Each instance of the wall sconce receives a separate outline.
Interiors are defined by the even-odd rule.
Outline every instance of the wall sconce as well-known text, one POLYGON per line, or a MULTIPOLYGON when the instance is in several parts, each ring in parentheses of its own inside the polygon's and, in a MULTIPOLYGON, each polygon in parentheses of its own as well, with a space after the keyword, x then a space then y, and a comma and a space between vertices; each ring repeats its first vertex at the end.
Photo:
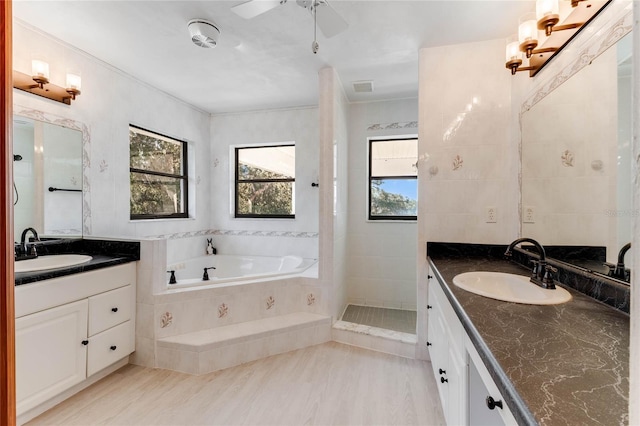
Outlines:
POLYGON ((572 10, 560 25, 560 8, 557 0, 536 0, 536 13, 532 12, 520 18, 517 41, 511 38, 507 41, 506 68, 511 70, 512 75, 519 71, 529 71, 532 78, 556 54, 589 22, 611 1, 579 0, 571 0, 572 10), (529 60, 529 66, 522 66, 522 55, 518 56, 514 50, 516 45, 519 51, 524 53, 529 60), (547 39, 541 42, 538 36, 538 30, 544 30, 547 39))
POLYGON ((14 70, 13 73, 13 87, 27 92, 69 105, 71 104, 71 100, 75 100, 77 96, 81 94, 81 76, 77 73, 68 73, 66 77, 66 87, 61 87, 54 84, 50 83, 49 66, 47 62, 35 58, 32 62, 32 69, 31 76, 14 70))

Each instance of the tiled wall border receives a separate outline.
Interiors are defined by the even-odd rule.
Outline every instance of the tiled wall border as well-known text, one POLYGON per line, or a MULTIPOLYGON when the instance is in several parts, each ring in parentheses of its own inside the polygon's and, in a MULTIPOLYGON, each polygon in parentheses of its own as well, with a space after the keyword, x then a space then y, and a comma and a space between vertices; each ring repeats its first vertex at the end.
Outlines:
POLYGON ((91 165, 90 155, 91 141, 89 129, 84 123, 34 109, 23 107, 18 105, 14 105, 14 115, 30 118, 35 120, 68 128, 82 132, 82 144, 83 150, 82 154, 83 176, 83 235, 91 235, 91 187, 89 178, 91 165))
POLYGON ((263 237, 277 237, 300 238, 318 238, 319 232, 290 231, 275 231, 253 230, 230 230, 206 229, 206 230, 183 232, 176 233, 147 236, 147 238, 169 239, 178 239, 202 236, 216 235, 229 236, 240 236, 263 237))
POLYGON ((367 129, 367 131, 392 130, 391 129, 418 128, 418 121, 410 121, 408 122, 403 122, 383 123, 379 123, 371 124, 367 129))

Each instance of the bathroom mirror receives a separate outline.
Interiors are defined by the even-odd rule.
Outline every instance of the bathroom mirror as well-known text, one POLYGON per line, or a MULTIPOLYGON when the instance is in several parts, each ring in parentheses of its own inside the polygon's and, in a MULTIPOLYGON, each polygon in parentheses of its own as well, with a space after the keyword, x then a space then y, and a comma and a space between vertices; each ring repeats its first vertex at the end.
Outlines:
MULTIPOLYGON (((632 166, 631 143, 632 127, 631 76, 631 34, 628 34, 555 89, 521 116, 522 145, 522 235, 534 238, 546 246, 585 246, 606 248, 606 261, 615 265, 620 249, 631 240, 633 217, 639 214, 632 210, 632 166)), ((607 273, 608 269, 600 261, 589 264, 589 260, 557 258, 602 273, 607 273)))
POLYGON ((27 116, 15 115, 13 127, 14 174, 14 225, 15 239, 19 242, 22 231, 29 227, 35 228, 41 237, 77 237, 83 235, 83 131, 48 121, 42 115, 40 120, 27 116))

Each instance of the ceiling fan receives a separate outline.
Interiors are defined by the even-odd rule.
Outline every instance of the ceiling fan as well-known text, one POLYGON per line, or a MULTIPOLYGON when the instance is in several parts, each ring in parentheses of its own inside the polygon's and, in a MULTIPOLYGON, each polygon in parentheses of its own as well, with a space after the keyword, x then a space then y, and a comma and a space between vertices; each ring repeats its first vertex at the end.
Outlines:
MULTIPOLYGON (((297 5, 308 10, 313 15, 316 27, 320 29, 323 34, 326 38, 330 38, 344 31, 348 28, 348 23, 329 5, 328 0, 296 0, 297 5)), ((250 19, 255 17, 286 3, 288 0, 250 0, 232 7, 231 10, 240 16, 246 19, 250 19)), ((317 53, 318 45, 314 31, 314 41, 312 45, 313 53, 317 53)))

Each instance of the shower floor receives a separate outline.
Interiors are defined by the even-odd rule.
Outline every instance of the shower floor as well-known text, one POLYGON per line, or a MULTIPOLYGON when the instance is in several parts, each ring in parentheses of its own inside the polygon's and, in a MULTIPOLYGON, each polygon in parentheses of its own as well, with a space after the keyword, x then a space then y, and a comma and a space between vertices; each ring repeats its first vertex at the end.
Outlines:
POLYGON ((416 334, 416 324, 417 312, 405 310, 355 305, 349 304, 346 309, 342 317, 342 321, 360 324, 390 330, 407 333, 416 334))

